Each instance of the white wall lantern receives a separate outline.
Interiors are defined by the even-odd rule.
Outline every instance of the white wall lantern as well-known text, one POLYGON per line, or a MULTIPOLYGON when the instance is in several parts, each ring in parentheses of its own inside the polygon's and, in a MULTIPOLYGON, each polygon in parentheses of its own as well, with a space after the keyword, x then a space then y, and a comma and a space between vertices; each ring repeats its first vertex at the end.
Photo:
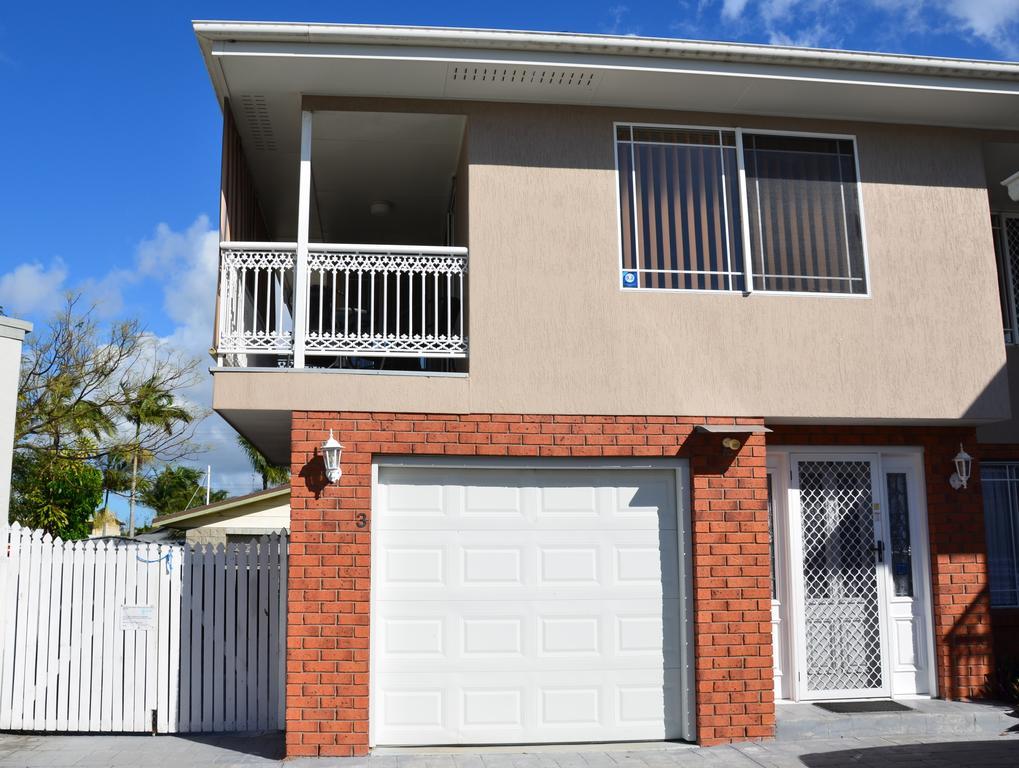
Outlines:
POLYGON ((949 480, 951 487, 956 490, 965 489, 970 478, 972 466, 972 457, 966 453, 960 443, 960 450, 953 460, 955 467, 955 471, 949 480))
POLYGON ((334 438, 333 431, 330 429, 329 438, 322 444, 322 453, 326 472, 326 476, 329 482, 334 484, 338 482, 342 474, 340 466, 340 462, 343 446, 334 438))
POLYGON ((1016 173, 1001 182, 1001 184, 1007 188, 1010 198, 1014 201, 1019 201, 1019 173, 1016 173))

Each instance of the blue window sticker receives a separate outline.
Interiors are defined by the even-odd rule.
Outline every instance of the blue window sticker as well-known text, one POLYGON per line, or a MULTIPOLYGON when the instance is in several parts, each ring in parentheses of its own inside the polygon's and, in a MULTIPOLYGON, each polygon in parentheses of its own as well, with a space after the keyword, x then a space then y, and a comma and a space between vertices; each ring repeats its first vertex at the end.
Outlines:
POLYGON ((624 287, 631 288, 637 287, 638 281, 637 271, 624 271, 622 279, 624 287))

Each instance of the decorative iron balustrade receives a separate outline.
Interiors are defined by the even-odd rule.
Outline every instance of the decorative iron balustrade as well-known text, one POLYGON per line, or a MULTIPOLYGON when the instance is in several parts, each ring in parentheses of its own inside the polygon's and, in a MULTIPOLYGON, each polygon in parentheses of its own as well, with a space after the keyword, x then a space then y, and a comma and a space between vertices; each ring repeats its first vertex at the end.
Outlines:
POLYGON ((459 358, 468 355, 465 330, 465 277, 467 269, 467 250, 463 248, 310 245, 308 260, 308 317, 305 347, 307 354, 459 358))
POLYGON ((299 274, 299 247, 292 243, 222 243, 221 248, 221 289, 218 353, 221 364, 249 366, 248 356, 261 356, 261 365, 301 365, 306 354, 309 366, 332 365, 330 358, 372 357, 459 358, 467 357, 466 300, 467 249, 455 247, 309 244, 304 274, 299 274))
POLYGON ((220 255, 220 297, 217 354, 231 364, 246 365, 246 355, 266 354, 287 357, 292 356, 294 337, 293 302, 296 258, 296 243, 222 243, 220 255))

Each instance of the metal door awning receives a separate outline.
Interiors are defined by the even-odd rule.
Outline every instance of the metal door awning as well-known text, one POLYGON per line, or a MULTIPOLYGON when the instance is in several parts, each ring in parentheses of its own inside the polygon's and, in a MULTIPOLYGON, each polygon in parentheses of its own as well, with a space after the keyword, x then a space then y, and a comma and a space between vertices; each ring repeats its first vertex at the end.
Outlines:
POLYGON ((762 425, 725 424, 709 424, 705 425, 697 425, 694 431, 705 433, 738 434, 758 434, 771 433, 772 429, 762 425))

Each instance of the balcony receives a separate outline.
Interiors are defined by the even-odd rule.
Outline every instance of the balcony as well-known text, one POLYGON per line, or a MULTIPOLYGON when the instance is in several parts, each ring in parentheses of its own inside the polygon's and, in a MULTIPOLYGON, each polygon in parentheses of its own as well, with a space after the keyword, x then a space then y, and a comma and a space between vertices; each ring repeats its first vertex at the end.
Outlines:
POLYGON ((251 368, 304 368, 409 371, 461 371, 468 354, 467 324, 467 283, 468 249, 461 247, 308 243, 303 249, 293 242, 222 242, 220 249, 220 297, 217 320, 216 353, 219 366, 251 368))

